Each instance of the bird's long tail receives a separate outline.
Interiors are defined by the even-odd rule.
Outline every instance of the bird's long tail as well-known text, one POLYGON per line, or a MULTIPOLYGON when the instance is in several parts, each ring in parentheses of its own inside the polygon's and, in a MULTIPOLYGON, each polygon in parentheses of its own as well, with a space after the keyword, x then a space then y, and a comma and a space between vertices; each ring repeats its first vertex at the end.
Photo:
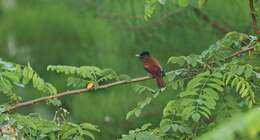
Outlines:
POLYGON ((157 84, 159 88, 164 88, 165 87, 165 83, 163 79, 164 78, 160 76, 156 76, 158 77, 155 77, 157 84))

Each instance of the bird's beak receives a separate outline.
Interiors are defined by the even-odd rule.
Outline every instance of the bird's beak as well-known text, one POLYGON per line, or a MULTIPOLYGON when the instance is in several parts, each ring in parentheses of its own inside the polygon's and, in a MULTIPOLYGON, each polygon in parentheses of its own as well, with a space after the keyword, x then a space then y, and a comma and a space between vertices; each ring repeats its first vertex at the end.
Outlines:
POLYGON ((134 55, 137 57, 140 57, 140 55, 138 54, 134 55))

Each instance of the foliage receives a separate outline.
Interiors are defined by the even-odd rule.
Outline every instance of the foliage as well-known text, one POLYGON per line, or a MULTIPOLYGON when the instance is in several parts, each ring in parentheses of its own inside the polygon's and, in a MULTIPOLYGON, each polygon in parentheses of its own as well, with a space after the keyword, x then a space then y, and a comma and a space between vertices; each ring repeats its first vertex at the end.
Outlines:
MULTIPOLYGON (((226 119, 233 116, 231 112, 240 112, 243 110, 248 110, 256 105, 256 97, 255 93, 259 88, 259 74, 257 70, 257 67, 248 63, 248 59, 258 59, 257 55, 254 55, 254 52, 249 52, 249 58, 244 54, 233 55, 236 51, 248 49, 248 48, 254 46, 256 49, 260 47, 259 43, 257 43, 256 38, 235 32, 232 32, 227 34, 224 38, 212 45, 206 50, 199 55, 182 56, 172 57, 168 59, 168 64, 180 67, 175 71, 167 73, 168 85, 171 89, 179 91, 177 98, 172 99, 165 107, 163 113, 163 117, 158 127, 140 132, 134 132, 127 135, 123 135, 122 140, 131 140, 137 138, 138 135, 145 134, 152 137, 156 136, 162 139, 186 139, 195 138, 205 132, 210 130, 219 123, 226 119), (235 58, 240 56, 240 58, 235 58)), ((251 138, 256 138, 259 127, 249 126, 254 134, 251 138)), ((237 128, 237 126, 231 125, 231 129, 230 134, 243 126, 237 128)), ((128 115, 134 113, 131 110, 128 115)), ((231 137, 229 133, 226 138, 231 137)), ((245 128, 247 125, 243 124, 245 128)), ((251 116, 249 112, 248 116, 251 116)), ((239 131, 240 134, 243 131, 239 131)))
POLYGON ((213 130, 209 132, 207 132, 198 138, 196 139, 201 140, 216 140, 221 138, 222 139, 228 140, 247 139, 258 139, 260 138, 259 135, 260 130, 259 125, 260 125, 259 116, 260 114, 259 109, 254 109, 245 114, 238 114, 233 117, 232 116, 231 122, 225 122, 213 130))
POLYGON ((97 67, 93 66, 83 66, 79 67, 67 66, 48 66, 47 70, 48 69, 50 71, 54 71, 58 73, 62 73, 69 76, 73 76, 68 78, 67 83, 68 86, 77 87, 84 87, 89 83, 94 83, 96 88, 100 83, 102 83, 113 80, 117 80, 118 78, 118 76, 116 72, 111 69, 101 69, 97 67))
POLYGON ((136 130, 131 130, 129 131, 129 135, 124 135, 121 137, 123 138, 118 140, 133 139, 144 139, 155 140, 159 140, 160 138, 158 136, 154 135, 152 131, 149 131, 152 124, 150 123, 146 123, 148 124, 144 124, 141 128, 134 129, 136 130))
MULTIPOLYGON (((160 5, 166 5, 164 4, 168 1, 166 0, 145 0, 145 4, 144 19, 147 20, 151 18, 154 13, 155 13, 159 6, 160 5)), ((190 0, 173 0, 175 1, 170 1, 175 5, 176 5, 180 7, 187 7, 192 4, 192 1, 190 0)), ((195 5, 199 8, 201 8, 206 4, 207 0, 197 0, 197 5, 195 5)))
MULTIPOLYGON (((128 2, 117 2, 113 5, 111 1, 75 1, 71 0, 57 1, 41 1, 27 0, 30 2, 20 2, 24 7, 17 6, 18 8, 12 11, 1 9, 1 43, 0 52, 3 58, 8 56, 12 61, 14 56, 19 62, 33 56, 33 65, 41 67, 50 63, 55 64, 65 63, 68 65, 90 63, 90 65, 104 65, 130 74, 137 75, 141 72, 138 68, 132 66, 132 61, 125 59, 125 55, 147 47, 152 52, 158 52, 157 46, 160 46, 160 54, 154 54, 164 61, 164 56, 182 54, 200 50, 207 44, 218 38, 220 34, 208 24, 199 21, 192 11, 194 7, 202 8, 208 0, 175 0, 171 1, 161 0, 145 0, 145 20, 150 19, 159 8, 165 13, 173 11, 166 6, 168 2, 183 10, 182 14, 177 16, 166 16, 159 14, 153 17, 159 19, 154 25, 153 20, 146 23, 138 19, 138 15, 143 13, 142 5, 138 7, 139 1, 130 1, 131 6, 127 6, 128 2), (39 52, 48 51, 47 57, 38 57, 39 52), (109 52, 113 52, 118 51, 116 55, 103 56, 109 52), (36 6, 28 5, 33 2, 36 6), (21 55, 16 55, 16 50, 21 55), (125 61, 118 60, 122 57, 125 61), (113 16, 113 12, 119 13, 113 16), (99 58, 96 52, 100 52, 99 58), (163 9, 159 7, 165 5, 163 9), (51 50, 46 46, 51 46, 51 50)), ((239 119, 232 121, 235 113, 244 113, 257 105, 259 101, 259 69, 256 65, 259 59, 256 55, 259 51, 259 45, 253 36, 231 32, 204 52, 198 55, 171 57, 168 62, 171 71, 167 73, 167 92, 176 93, 166 97, 171 97, 170 102, 160 102, 156 104, 167 104, 164 109, 162 118, 159 125, 144 124, 141 128, 130 131, 127 135, 123 135, 121 139, 195 139, 206 132, 212 131, 205 139, 210 139, 223 134, 227 139, 235 135, 235 139, 259 139, 256 135, 259 130, 259 125, 256 119, 257 113, 251 113, 243 115, 239 115, 239 119), (237 54, 230 60, 228 56, 237 51, 244 50, 254 45, 256 50, 246 51, 249 53, 237 54), (222 126, 217 128, 218 132, 213 131, 216 126, 227 120, 233 123, 226 123, 230 131, 222 126), (251 123, 239 123, 245 120, 251 123)), ((101 118, 96 117, 94 113, 101 115, 109 114, 117 108, 122 108, 135 101, 135 95, 127 96, 122 101, 122 94, 117 94, 124 92, 124 89, 112 90, 114 97, 88 96, 83 99, 84 105, 93 105, 93 111, 83 107, 79 107, 78 100, 68 101, 66 105, 73 108, 73 113, 78 112, 74 117, 86 120, 86 112, 92 116, 93 120, 98 120, 100 124, 104 124, 101 118), (106 110, 95 109, 103 105, 106 110), (109 106, 114 109, 107 109, 109 106), (97 99, 92 101, 93 97, 97 99)), ((247 1, 209 1, 215 10, 206 8, 205 12, 211 19, 229 24, 231 28, 241 31, 248 31, 250 22, 240 22, 248 20, 248 11, 242 9, 248 6, 243 4, 247 1), (235 13, 241 13, 237 17, 235 13)), ((74 74, 68 73, 68 80, 68 86, 79 87, 84 87, 92 81, 97 85, 117 80, 121 76, 114 76, 103 81, 99 81, 105 74, 94 77, 97 73, 92 71, 93 67, 86 73, 91 76, 82 77, 81 72, 76 71, 82 67, 74 67, 74 74)), ((149 96, 138 104, 134 112, 138 116, 153 101, 158 94, 150 94, 151 91, 157 93, 157 90, 144 86, 137 86, 135 92, 140 93, 149 92, 149 96)), ((75 133, 66 138, 70 139, 78 139, 79 132, 78 125, 72 124, 68 129, 75 133)), ((118 125, 108 124, 113 127, 113 138, 118 135, 116 129, 126 129, 133 126, 118 125)), ((11 81, 6 75, 5 79, 9 80, 13 89, 21 85, 23 77, 18 83, 11 81)), ((122 117, 122 111, 117 111, 113 116, 120 116, 112 122, 118 122, 122 117)), ((28 132, 35 136, 33 125, 25 125, 32 130, 28 132)), ((21 116, 22 120, 26 119, 32 121, 33 116, 21 116)), ((46 135, 38 125, 36 132, 46 135)), ((11 120, 19 118, 14 115, 7 115, 11 120)), ((57 77, 51 77, 55 83, 59 82, 57 77)), ((67 66, 61 66, 61 70, 67 69, 67 66)), ((51 121, 43 122, 52 126, 51 121)), ((12 101, 17 101, 20 97, 16 97, 12 101)), ((63 126, 63 121, 56 121, 63 126)), ((85 136, 92 137, 91 133, 85 136)), ((219 22, 213 22, 215 26, 219 22)), ((15 96, 17 92, 13 90, 15 96)), ((259 14, 259 5, 257 10, 259 14)))
MULTIPOLYGON (((68 112, 62 108, 62 112, 56 113, 53 121, 44 120, 37 116, 33 115, 28 115, 26 116, 18 114, 8 114, 5 110, 6 106, 11 106, 14 104, 2 104, 0 110, 0 123, 1 133, 0 138, 3 139, 61 139, 76 139, 83 140, 87 138, 95 139, 93 132, 97 132, 101 131, 96 126, 89 123, 76 124, 71 122, 67 121, 66 116, 68 112)), ((49 83, 44 81, 32 68, 29 64, 26 66, 0 60, 0 87, 1 92, 8 96, 11 103, 20 101, 22 98, 17 95, 13 89, 16 87, 27 87, 30 82, 31 82, 34 88, 40 91, 53 95, 57 94, 57 91, 55 87, 49 83)), ((96 68, 96 70, 99 70, 97 75, 103 77, 99 77, 98 81, 103 81, 107 79, 111 79, 112 72, 107 69, 102 71, 96 68)), ((92 76, 91 70, 88 74, 85 70, 89 70, 88 68, 80 71, 84 72, 83 77, 92 76)), ((56 99, 54 100, 50 100, 50 103, 59 106, 61 102, 56 99)))
POLYGON ((32 68, 28 62, 28 65, 27 66, 23 66, 18 64, 16 64, 9 62, 4 61, 0 59, 0 91, 10 98, 11 103, 12 102, 22 100, 22 98, 17 95, 14 91, 14 87, 24 87, 30 83, 31 82, 34 88, 42 92, 48 93, 49 95, 53 95, 57 94, 57 91, 55 87, 51 84, 47 82, 46 82, 41 78, 39 76, 32 68))
POLYGON ((34 115, 25 116, 16 114, 14 115, 9 115, 5 114, 0 116, 1 138, 6 139, 17 139, 15 138, 24 139, 49 139, 53 140, 58 139, 76 139, 83 140, 87 138, 95 139, 93 133, 94 132, 99 132, 99 129, 94 125, 87 123, 83 123, 78 125, 70 122, 65 121, 61 123, 58 123, 54 121, 50 121, 44 120, 34 115))
POLYGON ((201 73, 193 77, 193 79, 189 81, 187 85, 186 90, 180 93, 179 96, 182 98, 186 98, 183 101, 182 105, 184 109, 183 109, 182 113, 183 117, 187 120, 191 117, 194 122, 200 121, 201 117, 202 116, 208 119, 209 119, 211 114, 211 109, 215 110, 216 103, 219 98, 218 92, 219 93, 220 93, 224 91, 222 78, 222 74, 220 73, 212 73, 212 74, 208 71, 201 73))
POLYGON ((146 91, 150 93, 150 96, 146 97, 146 99, 142 101, 140 101, 137 105, 137 107, 127 113, 126 118, 127 119, 128 119, 133 116, 138 117, 142 114, 141 113, 145 107, 151 103, 152 101, 153 100, 159 96, 160 92, 158 89, 157 91, 146 86, 138 85, 137 84, 134 88, 135 92, 139 93, 139 94, 144 92, 146 91))

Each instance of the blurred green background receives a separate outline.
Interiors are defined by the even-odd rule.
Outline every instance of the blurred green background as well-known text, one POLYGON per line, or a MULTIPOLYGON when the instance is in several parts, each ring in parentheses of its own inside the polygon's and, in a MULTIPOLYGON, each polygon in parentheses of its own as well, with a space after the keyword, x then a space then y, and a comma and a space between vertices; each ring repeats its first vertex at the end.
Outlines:
MULTIPOLYGON (((49 65, 71 65, 75 66, 90 65, 94 65, 103 68, 111 68, 120 74, 126 74, 132 77, 142 76, 146 74, 135 54, 143 50, 148 50, 159 60, 166 70, 175 69, 166 65, 167 59, 171 56, 186 55, 192 53, 199 53, 224 35, 201 17, 197 15, 191 7, 185 8, 178 8, 169 0, 167 5, 159 8, 158 12, 147 22, 143 20, 144 8, 144 0, 0 0, 0 58, 5 60, 23 64, 30 63, 39 73, 45 80, 53 84, 60 90, 66 90, 71 88, 66 87, 66 78, 51 72, 47 72, 46 67, 49 65)), ((97 140, 113 140, 120 137, 120 135, 126 133, 131 129, 135 128, 144 123, 151 122, 157 125, 162 113, 162 109, 168 100, 170 100, 174 93, 166 93, 162 95, 151 104, 145 111, 140 118, 127 120, 125 119, 126 113, 132 109, 138 101, 144 99, 146 95, 136 94, 131 85, 112 88, 111 89, 75 96, 66 97, 62 99, 63 105, 71 114, 70 119, 74 122, 89 122, 98 125, 101 130, 97 135, 97 140)), ((205 7, 201 11, 211 19, 220 23, 220 25, 233 31, 250 33, 251 29, 250 20, 248 13, 247 1, 243 0, 209 0, 205 7)), ((41 114, 45 119, 52 119, 55 111, 55 108, 42 104, 29 108, 18 110, 22 113, 29 113, 36 112, 41 114)), ((19 90, 18 94, 22 96, 27 100, 45 95, 29 88, 19 90)), ((143 83, 155 87, 154 81, 148 81, 143 83)), ((0 94, 0 102, 3 103, 7 98, 0 94)))

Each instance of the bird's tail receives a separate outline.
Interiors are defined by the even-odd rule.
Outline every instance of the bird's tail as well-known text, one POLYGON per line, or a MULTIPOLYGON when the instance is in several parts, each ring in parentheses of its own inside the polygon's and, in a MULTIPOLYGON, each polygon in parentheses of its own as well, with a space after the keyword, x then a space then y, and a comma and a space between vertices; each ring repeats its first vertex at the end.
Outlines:
POLYGON ((164 81, 163 78, 164 77, 158 76, 156 77, 155 77, 157 84, 159 88, 164 88, 166 86, 164 81))

